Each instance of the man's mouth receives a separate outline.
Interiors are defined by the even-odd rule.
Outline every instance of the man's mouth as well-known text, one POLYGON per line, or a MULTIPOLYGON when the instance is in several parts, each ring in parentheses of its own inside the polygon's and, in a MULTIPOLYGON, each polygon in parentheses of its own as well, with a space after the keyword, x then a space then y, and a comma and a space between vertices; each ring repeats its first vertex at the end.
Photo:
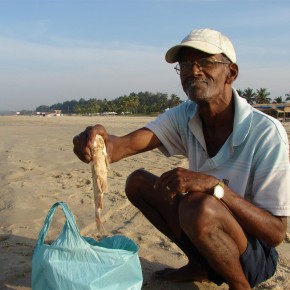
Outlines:
POLYGON ((202 79, 191 79, 193 78, 186 80, 185 85, 188 88, 198 88, 203 87, 208 85, 208 82, 206 80, 202 79))

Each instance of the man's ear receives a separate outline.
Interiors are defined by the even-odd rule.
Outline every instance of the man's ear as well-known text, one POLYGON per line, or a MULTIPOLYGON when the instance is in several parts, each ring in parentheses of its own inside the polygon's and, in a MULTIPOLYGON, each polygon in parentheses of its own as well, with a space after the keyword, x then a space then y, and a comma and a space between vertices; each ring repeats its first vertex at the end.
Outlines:
POLYGON ((231 63, 230 65, 229 63, 228 70, 229 68, 228 74, 226 78, 226 83, 231 84, 234 82, 238 75, 239 69, 238 70, 238 65, 233 63, 231 63))

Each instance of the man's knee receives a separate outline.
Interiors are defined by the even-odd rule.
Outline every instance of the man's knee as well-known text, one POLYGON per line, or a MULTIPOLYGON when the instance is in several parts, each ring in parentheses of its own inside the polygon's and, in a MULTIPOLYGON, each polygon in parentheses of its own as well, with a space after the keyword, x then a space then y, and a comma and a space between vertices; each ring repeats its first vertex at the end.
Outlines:
POLYGON ((196 237, 206 234, 206 233, 213 224, 217 217, 216 214, 214 202, 216 202, 211 197, 202 193, 193 193, 185 195, 180 204, 179 211, 180 227, 186 232, 190 232, 194 231, 196 237))
POLYGON ((146 171, 143 169, 137 169, 128 176, 126 181, 125 188, 125 192, 128 198, 132 198, 139 190, 142 185, 142 182, 144 185, 145 174, 146 176, 146 171))

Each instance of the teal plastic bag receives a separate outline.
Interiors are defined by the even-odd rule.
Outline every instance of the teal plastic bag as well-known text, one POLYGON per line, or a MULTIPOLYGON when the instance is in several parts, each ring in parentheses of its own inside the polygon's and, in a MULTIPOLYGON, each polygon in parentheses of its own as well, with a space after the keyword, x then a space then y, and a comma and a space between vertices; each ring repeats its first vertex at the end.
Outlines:
POLYGON ((42 229, 39 234, 38 240, 34 250, 32 261, 32 289, 35 290, 95 290, 95 289, 118 290, 128 289, 133 290, 141 289, 143 279, 141 266, 138 255, 138 246, 130 239, 124 236, 115 236, 104 238, 98 242, 91 238, 81 236, 74 217, 67 205, 63 202, 58 202, 53 205, 48 213, 42 229), (65 224, 59 237, 50 245, 44 243, 45 238, 48 231, 54 214, 58 206, 61 206, 66 218, 65 224))

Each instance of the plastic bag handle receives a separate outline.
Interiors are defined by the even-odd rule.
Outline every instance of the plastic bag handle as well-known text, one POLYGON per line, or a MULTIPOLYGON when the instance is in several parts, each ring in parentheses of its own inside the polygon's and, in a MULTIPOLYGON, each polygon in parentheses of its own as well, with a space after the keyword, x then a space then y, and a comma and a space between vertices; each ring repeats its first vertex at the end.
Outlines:
POLYGON ((66 224, 75 234, 76 234, 80 236, 80 233, 74 217, 67 205, 63 202, 56 202, 51 208, 48 213, 45 220, 42 228, 39 234, 38 240, 37 244, 43 244, 50 227, 52 219, 58 206, 61 206, 62 209, 66 218, 66 221, 64 227, 64 229, 66 224))

